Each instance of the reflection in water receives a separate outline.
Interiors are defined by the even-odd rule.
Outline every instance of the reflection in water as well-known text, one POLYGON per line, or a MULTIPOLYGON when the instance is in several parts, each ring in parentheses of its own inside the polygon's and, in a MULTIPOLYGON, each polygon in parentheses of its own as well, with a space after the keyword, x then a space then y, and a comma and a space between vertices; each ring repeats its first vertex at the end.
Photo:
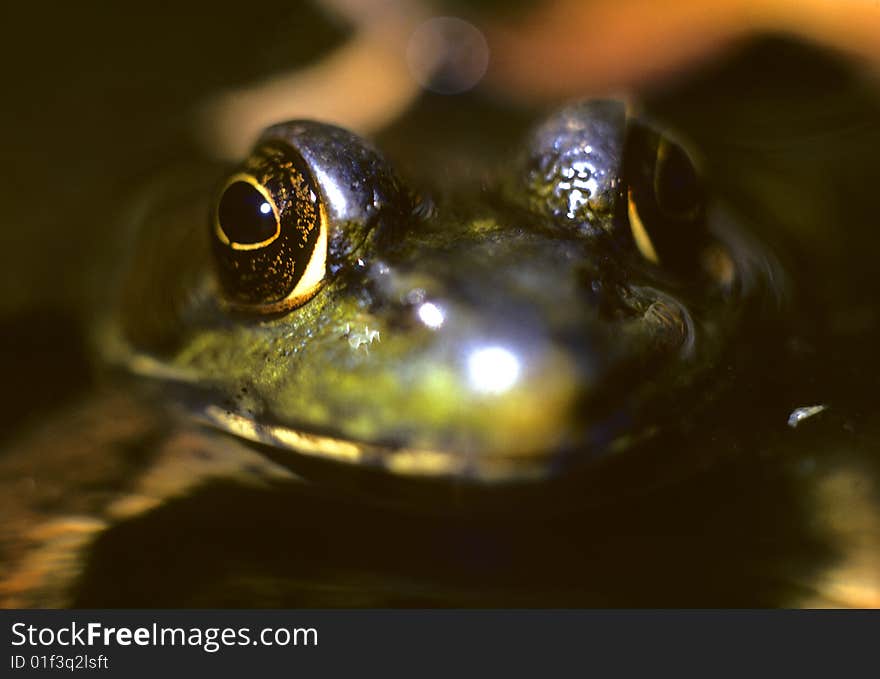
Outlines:
POLYGON ((811 487, 812 499, 817 509, 816 520, 824 534, 828 536, 838 557, 828 568, 818 574, 809 594, 799 604, 808 607, 829 607, 850 606, 880 608, 880 493, 877 464, 872 469, 857 459, 836 464, 811 487))

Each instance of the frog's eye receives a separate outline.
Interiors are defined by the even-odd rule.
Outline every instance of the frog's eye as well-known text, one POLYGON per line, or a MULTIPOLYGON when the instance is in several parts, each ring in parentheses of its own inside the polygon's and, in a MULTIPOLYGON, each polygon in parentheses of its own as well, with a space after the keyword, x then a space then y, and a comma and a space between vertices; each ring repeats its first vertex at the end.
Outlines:
POLYGON ((702 178, 690 156, 684 148, 641 119, 630 116, 623 102, 594 100, 575 103, 556 112, 536 127, 526 139, 526 152, 514 180, 507 189, 511 198, 537 214, 552 215, 557 224, 589 239, 609 236, 627 252, 636 251, 643 258, 685 280, 713 281, 726 288, 733 282, 734 268, 730 256, 710 231, 706 211, 706 193, 702 178))
POLYGON ((635 246, 645 259, 681 274, 690 274, 699 268, 701 254, 710 241, 705 216, 705 192, 699 175, 687 152, 679 145, 649 128, 633 123, 627 138, 624 162, 624 174, 627 185, 626 217, 635 246))
POLYGON ((700 217, 704 201, 704 192, 694 164, 681 146, 663 138, 658 146, 654 174, 654 194, 660 211, 665 215, 674 219, 696 219, 700 217))
POLYGON ((367 233, 386 216, 389 210, 400 206, 402 191, 388 165, 364 140, 340 128, 307 121, 295 121, 274 126, 265 131, 247 159, 224 181, 215 203, 212 218, 213 250, 223 301, 234 309, 259 313, 276 313, 300 306, 317 293, 326 278, 328 267, 339 264, 363 243, 367 233))
POLYGON ((232 174, 225 183, 215 204, 213 219, 213 246, 219 279, 226 302, 239 309, 267 313, 279 312, 302 304, 316 293, 325 274, 326 258, 326 217, 313 179, 303 159, 280 143, 265 143, 258 146, 239 170, 232 174))

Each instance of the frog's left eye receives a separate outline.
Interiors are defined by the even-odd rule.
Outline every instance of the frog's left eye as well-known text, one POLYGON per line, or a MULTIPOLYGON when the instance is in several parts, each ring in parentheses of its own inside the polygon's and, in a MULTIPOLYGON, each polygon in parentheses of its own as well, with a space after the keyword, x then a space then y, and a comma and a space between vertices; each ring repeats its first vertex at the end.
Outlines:
POLYGON ((704 191, 694 163, 682 147, 662 137, 658 145, 655 162, 653 188, 658 208, 664 215, 678 220, 699 219, 702 215, 704 200, 704 191))
POLYGON ((402 202, 403 191, 387 163, 362 139, 344 129, 308 121, 295 121, 277 125, 266 130, 246 160, 224 181, 215 203, 212 218, 212 243, 217 272, 224 302, 236 310, 259 313, 276 313, 300 306, 317 293, 326 278, 328 266, 350 255, 375 225, 402 202))

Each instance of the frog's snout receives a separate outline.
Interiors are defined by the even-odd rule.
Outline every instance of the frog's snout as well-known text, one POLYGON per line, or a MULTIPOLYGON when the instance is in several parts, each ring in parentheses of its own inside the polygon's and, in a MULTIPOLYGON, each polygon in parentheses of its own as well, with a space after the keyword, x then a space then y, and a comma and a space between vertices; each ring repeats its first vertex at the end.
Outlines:
MULTIPOLYGON (((579 448, 613 435, 607 422, 623 412, 646 377, 684 355, 693 338, 693 325, 684 305, 669 295, 608 276, 601 257, 589 254, 581 242, 503 228, 480 239, 449 239, 438 246, 407 249, 408 255, 373 261, 365 266, 362 284, 370 293, 371 328, 349 329, 350 364, 369 371, 377 378, 393 373, 393 386, 385 385, 382 398, 400 396, 392 428, 409 447, 457 451, 465 460, 476 455, 484 463, 535 461, 556 450, 579 448)), ((368 379, 362 386, 365 395, 377 385, 368 379)), ((377 412, 361 420, 374 424, 382 415, 377 412)))

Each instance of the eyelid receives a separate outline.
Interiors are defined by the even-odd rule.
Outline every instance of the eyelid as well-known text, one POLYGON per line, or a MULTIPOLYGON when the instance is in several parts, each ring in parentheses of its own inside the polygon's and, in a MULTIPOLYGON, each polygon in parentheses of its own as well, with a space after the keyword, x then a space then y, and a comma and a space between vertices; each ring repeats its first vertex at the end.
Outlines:
POLYGON ((628 219, 633 237, 639 252, 648 260, 659 265, 659 258, 649 235, 639 215, 637 207, 632 194, 632 189, 628 189, 627 196, 627 207, 628 219))

